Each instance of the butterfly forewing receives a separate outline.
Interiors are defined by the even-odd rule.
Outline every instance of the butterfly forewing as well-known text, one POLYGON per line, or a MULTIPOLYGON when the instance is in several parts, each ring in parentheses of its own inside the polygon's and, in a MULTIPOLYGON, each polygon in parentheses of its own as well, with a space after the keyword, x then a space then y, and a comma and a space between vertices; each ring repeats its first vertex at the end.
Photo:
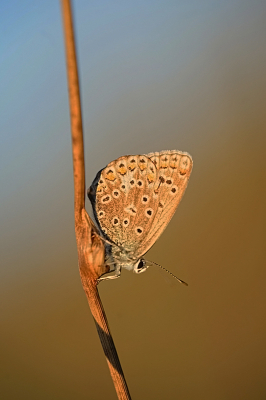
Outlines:
POLYGON ((157 171, 157 181, 154 188, 155 196, 156 200, 154 205, 155 211, 155 216, 151 228, 147 234, 144 243, 141 243, 138 249, 138 255, 144 255, 162 233, 171 219, 186 189, 193 165, 191 156, 189 154, 178 151, 163 151, 159 153, 151 153, 146 156, 152 160, 156 167, 157 171))

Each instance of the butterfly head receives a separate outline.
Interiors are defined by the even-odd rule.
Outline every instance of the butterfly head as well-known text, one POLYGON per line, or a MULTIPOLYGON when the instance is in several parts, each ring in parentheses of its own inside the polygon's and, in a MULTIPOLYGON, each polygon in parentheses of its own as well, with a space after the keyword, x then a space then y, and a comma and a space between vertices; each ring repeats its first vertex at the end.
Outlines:
POLYGON ((127 259, 122 257, 123 256, 121 252, 120 257, 121 258, 113 259, 114 260, 113 264, 115 265, 115 270, 117 267, 121 267, 133 272, 137 274, 139 274, 147 270, 150 265, 147 261, 142 258, 137 260, 138 261, 133 261, 132 259, 128 258, 127 259))

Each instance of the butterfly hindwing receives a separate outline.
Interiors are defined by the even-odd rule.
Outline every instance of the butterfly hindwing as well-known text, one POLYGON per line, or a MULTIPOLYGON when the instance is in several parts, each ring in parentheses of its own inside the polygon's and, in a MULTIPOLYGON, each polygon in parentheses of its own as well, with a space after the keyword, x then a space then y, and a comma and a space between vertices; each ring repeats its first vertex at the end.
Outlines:
POLYGON ((157 183, 157 170, 153 162, 146 155, 137 155, 135 156, 123 156, 110 163, 102 170, 100 175, 92 185, 90 193, 94 193, 95 199, 93 206, 95 215, 102 231, 115 243, 129 247, 132 251, 136 249, 141 241, 145 240, 145 237, 151 228, 155 214, 155 210, 152 206, 155 181, 157 183))

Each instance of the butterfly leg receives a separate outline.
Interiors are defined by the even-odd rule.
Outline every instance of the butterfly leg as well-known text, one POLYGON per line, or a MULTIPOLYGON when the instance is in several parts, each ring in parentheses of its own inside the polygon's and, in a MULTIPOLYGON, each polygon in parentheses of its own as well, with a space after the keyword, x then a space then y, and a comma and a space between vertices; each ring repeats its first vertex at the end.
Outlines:
POLYGON ((104 276, 100 278, 97 280, 97 284, 98 284, 102 281, 107 280, 119 278, 121 274, 121 266, 117 266, 115 272, 115 274, 110 276, 104 276))

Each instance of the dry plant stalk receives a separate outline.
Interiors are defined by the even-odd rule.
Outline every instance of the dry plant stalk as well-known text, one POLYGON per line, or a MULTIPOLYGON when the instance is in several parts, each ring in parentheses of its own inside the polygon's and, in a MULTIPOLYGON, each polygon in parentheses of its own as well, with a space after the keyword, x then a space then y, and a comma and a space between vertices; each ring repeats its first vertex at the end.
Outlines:
POLYGON ((71 119, 72 145, 73 162, 74 184, 74 200, 75 222, 75 229, 78 253, 79 269, 82 283, 97 329, 117 394, 119 400, 131 399, 122 369, 116 350, 110 331, 105 313, 97 288, 97 279, 104 273, 109 271, 105 264, 105 249, 102 241, 98 236, 96 228, 85 209, 85 180, 84 153, 81 110, 80 103, 79 84, 76 58, 74 34, 70 0, 61 0, 65 40, 69 94, 69 98, 71 119))

